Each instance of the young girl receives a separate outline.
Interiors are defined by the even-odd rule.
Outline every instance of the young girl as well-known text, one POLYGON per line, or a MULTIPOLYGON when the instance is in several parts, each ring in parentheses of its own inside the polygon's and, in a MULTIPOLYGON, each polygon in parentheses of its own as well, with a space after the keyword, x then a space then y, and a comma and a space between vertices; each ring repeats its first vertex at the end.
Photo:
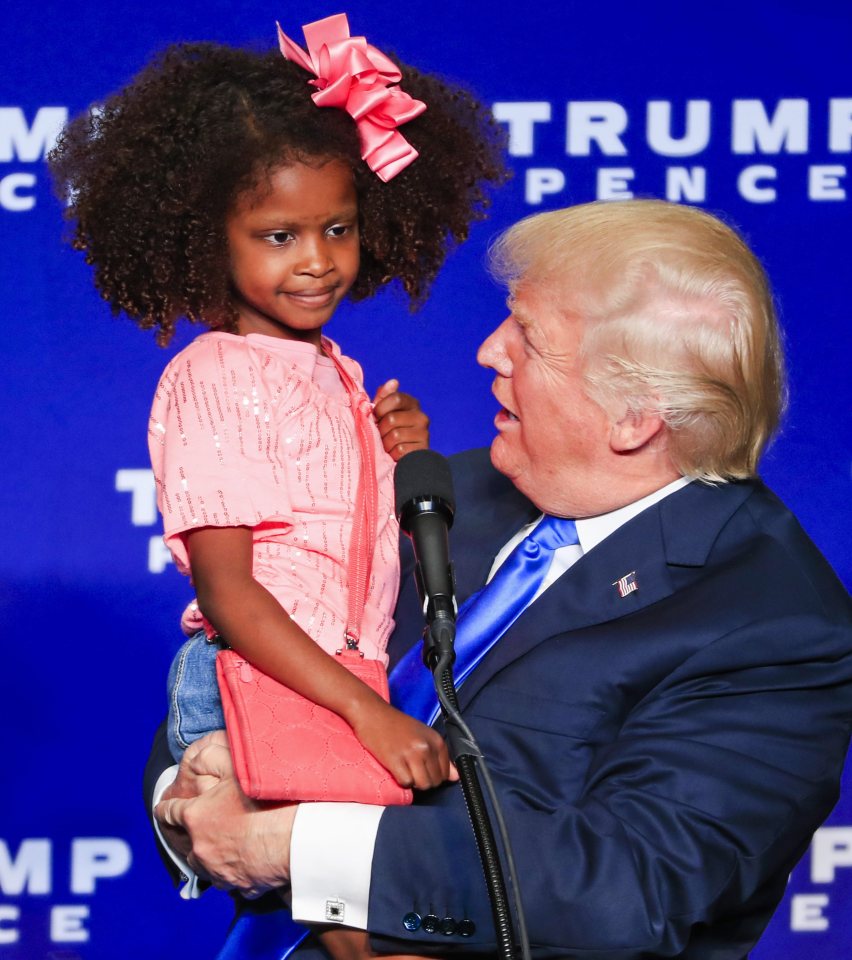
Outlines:
MULTIPOLYGON (((466 92, 412 68, 399 66, 359 38, 349 38, 345 16, 306 26, 307 55, 281 34, 281 52, 260 53, 206 43, 171 46, 99 110, 75 119, 66 129, 50 161, 74 226, 73 245, 85 252, 103 298, 167 344, 180 317, 209 328, 169 363, 157 389, 151 417, 150 448, 167 543, 181 571, 191 574, 208 637, 218 634, 256 667, 344 718, 367 749, 405 786, 429 788, 448 778, 448 756, 438 734, 388 705, 333 659, 352 617, 349 568, 361 459, 356 427, 366 411, 376 468, 378 521, 360 618, 360 647, 367 657, 385 659, 398 583, 397 536, 392 493, 393 459, 425 441, 425 417, 393 380, 378 390, 371 417, 359 367, 322 333, 342 298, 364 299, 396 279, 416 305, 425 295, 451 243, 465 240, 471 222, 484 216, 486 185, 503 180, 499 133, 483 108, 466 92)), ((183 731, 178 720, 190 713, 192 689, 174 696, 172 744, 176 753, 207 728, 183 731)), ((211 656, 199 691, 213 727, 220 725, 211 656)), ((172 672, 186 688, 193 659, 187 647, 172 672)))

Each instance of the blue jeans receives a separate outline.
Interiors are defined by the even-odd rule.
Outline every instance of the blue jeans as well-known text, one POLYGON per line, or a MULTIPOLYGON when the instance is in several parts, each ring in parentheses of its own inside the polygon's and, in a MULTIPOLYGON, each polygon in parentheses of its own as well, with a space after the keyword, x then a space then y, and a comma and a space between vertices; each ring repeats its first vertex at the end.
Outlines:
POLYGON ((220 646, 216 640, 208 640, 204 631, 200 630, 183 644, 172 662, 168 678, 169 702, 168 731, 168 743, 174 759, 179 762, 189 744, 208 733, 225 727, 216 673, 215 662, 220 646))

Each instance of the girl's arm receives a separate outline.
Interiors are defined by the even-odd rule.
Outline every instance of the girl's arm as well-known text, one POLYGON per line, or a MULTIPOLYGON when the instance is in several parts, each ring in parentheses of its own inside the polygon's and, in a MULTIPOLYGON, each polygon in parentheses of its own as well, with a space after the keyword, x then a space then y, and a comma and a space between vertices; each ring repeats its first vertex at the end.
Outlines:
MULTIPOLYGON (((413 396, 398 391, 399 381, 393 378, 381 386, 374 397, 374 414, 386 452, 396 461, 412 450, 429 448, 429 418, 420 409, 419 403, 413 396)), ((184 609, 180 623, 182 632, 189 637, 203 627, 203 620, 196 598, 184 609)))
POLYGON ((335 712, 350 724, 359 740, 390 772, 402 786, 425 789, 439 785, 451 775, 446 745, 435 731, 392 707, 314 642, 285 612, 275 597, 252 577, 252 530, 247 527, 206 527, 188 533, 188 549, 199 606, 208 620, 235 650, 265 673, 309 699, 335 712))

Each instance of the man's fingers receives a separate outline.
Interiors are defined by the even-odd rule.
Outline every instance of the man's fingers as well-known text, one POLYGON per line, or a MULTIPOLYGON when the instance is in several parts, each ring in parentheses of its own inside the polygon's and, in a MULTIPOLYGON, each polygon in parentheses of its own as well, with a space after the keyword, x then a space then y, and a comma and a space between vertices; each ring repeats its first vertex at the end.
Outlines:
POLYGON ((186 860, 192 849, 191 842, 189 835, 186 831, 177 827, 171 827, 160 821, 160 829, 164 839, 171 850, 186 860))
POLYGON ((172 797, 161 801, 156 806, 154 812, 156 817, 164 824, 173 827, 178 825, 174 811, 175 804, 178 802, 178 798, 172 797))
POLYGON ((188 801, 185 799, 175 797, 171 797, 162 801, 155 806, 154 813, 158 820, 171 827, 175 827, 181 829, 185 829, 184 814, 185 807, 188 801))
POLYGON ((184 763, 195 776, 213 776, 221 779, 230 776, 233 772, 233 766, 226 736, 225 731, 216 731, 190 745, 184 756, 184 763))

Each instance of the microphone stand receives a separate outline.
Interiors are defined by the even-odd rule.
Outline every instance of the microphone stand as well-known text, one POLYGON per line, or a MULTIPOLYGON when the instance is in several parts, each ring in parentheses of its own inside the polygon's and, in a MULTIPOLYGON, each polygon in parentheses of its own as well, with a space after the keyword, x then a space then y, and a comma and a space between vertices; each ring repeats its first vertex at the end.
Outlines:
POLYGON ((425 628, 423 638, 423 661, 432 674, 436 691, 442 710, 450 756, 458 771, 465 802, 473 829, 483 868, 497 940, 498 956, 504 960, 517 960, 516 939, 499 853, 484 796, 477 774, 477 767, 480 767, 498 827, 511 882, 520 938, 521 957, 526 960, 531 957, 519 886, 507 830, 485 759, 472 733, 460 714, 453 675, 455 627, 454 617, 440 610, 425 628))

